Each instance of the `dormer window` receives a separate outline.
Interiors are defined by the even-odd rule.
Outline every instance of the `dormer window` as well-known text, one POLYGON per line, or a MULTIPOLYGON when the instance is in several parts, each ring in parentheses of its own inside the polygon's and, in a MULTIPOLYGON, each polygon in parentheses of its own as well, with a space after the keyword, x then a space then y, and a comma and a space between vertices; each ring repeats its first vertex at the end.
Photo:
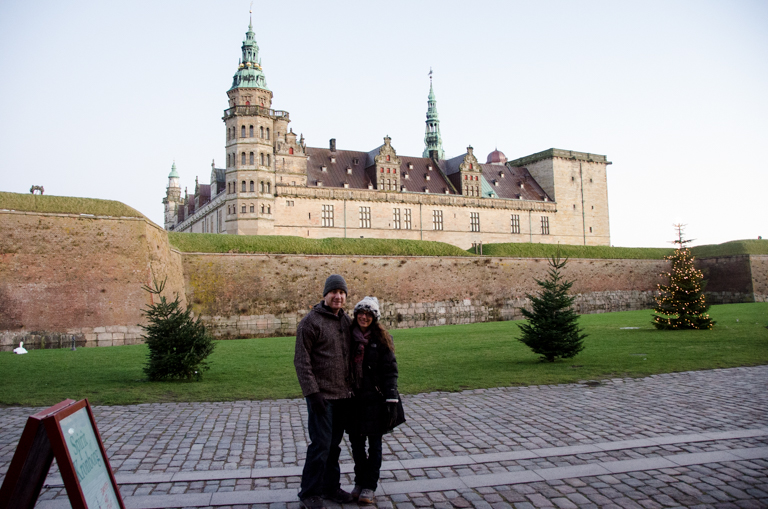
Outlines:
POLYGON ((403 185, 401 185, 400 188, 401 191, 405 191, 405 186, 403 185))
POLYGON ((409 179, 409 175, 408 173, 404 173, 404 175, 403 175, 405 179, 409 179))
POLYGON ((336 162, 336 158, 332 156, 330 159, 331 164, 332 163, 335 163, 336 162))
POLYGON ((426 187, 423 188, 424 193, 429 193, 429 189, 426 187))
POLYGON ((321 170, 322 172, 326 172, 327 170, 327 168, 324 164, 322 167, 321 165, 321 170))
POLYGON ((346 181, 343 185, 344 188, 349 188, 349 183, 347 182, 346 181))
POLYGON ((430 179, 430 175, 426 174, 425 173, 425 178, 428 182, 430 179))
POLYGON ((548 197, 546 196, 544 196, 543 199, 545 202, 548 202, 548 197))
POLYGON ((524 184, 523 182, 519 182, 519 187, 522 189, 524 189, 524 184))
POLYGON ((431 165, 429 165, 427 169, 429 170, 427 171, 432 171, 432 169, 433 169, 431 165))
POLYGON ((408 163, 408 169, 412 169, 411 170, 413 169, 413 165, 412 163, 408 163))
POLYGON ((505 178, 505 176, 503 172, 501 170, 499 173, 500 178, 505 178))
POLYGON ((352 170, 351 167, 347 167, 346 171, 348 175, 349 174, 352 174, 352 170))
POLYGON ((444 188, 444 194, 449 194, 449 190, 448 188, 444 188))
POLYGON ((353 160, 353 164, 356 165, 360 164, 359 163, 359 160, 356 156, 353 160))
POLYGON ((368 184, 368 189, 371 190, 373 189, 373 184, 371 183, 368 184))
POLYGON ((324 184, 323 183, 321 180, 317 180, 316 183, 317 186, 320 187, 324 184))
POLYGON ((496 180, 493 180, 493 182, 494 186, 498 186, 499 184, 500 183, 496 180))

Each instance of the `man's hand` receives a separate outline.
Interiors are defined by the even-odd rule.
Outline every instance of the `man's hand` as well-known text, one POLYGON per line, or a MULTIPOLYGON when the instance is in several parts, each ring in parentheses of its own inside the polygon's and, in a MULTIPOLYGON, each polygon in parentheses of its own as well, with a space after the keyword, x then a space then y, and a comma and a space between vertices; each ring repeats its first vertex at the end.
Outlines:
POLYGON ((395 426, 397 419, 397 402, 387 402, 387 408, 389 419, 389 427, 391 428, 395 426))
POLYGON ((326 402, 324 397, 319 392, 317 393, 310 394, 307 398, 313 412, 318 415, 325 415, 326 411, 326 402))

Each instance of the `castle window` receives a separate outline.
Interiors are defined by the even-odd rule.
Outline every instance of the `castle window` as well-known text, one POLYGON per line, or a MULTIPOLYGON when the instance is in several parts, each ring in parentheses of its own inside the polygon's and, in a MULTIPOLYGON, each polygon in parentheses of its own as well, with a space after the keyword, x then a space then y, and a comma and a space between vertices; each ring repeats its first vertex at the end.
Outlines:
POLYGON ((266 128, 266 139, 269 140, 270 138, 270 129, 268 128, 266 128))
POLYGON ((272 183, 268 182, 266 184, 266 191, 267 193, 271 193, 271 184, 272 183))
POLYGON ((550 233, 549 222, 549 218, 546 216, 541 216, 541 234, 544 235, 549 235, 550 233))
POLYGON ((241 209, 241 213, 245 214, 246 212, 246 205, 242 205, 241 209))
POLYGON ((322 227, 334 227, 334 212, 333 205, 322 205, 322 227))
POLYGON ((246 136, 246 129, 244 125, 242 126, 241 127, 241 138, 245 138, 246 136))
POLYGON ((406 208, 405 210, 404 208, 404 229, 410 230, 411 229, 412 221, 411 209, 410 208, 406 208))
POLYGON ((480 232, 480 212, 469 212, 469 229, 474 232, 480 232))
POLYGON ((255 207, 252 203, 250 206, 250 212, 253 213, 255 212, 255 207))
POLYGON ((396 229, 401 229, 401 212, 399 208, 393 208, 393 228, 396 229))
POLYGON ((433 230, 443 230, 443 214, 442 210, 433 210, 433 230))
POLYGON ((251 125, 249 127, 249 137, 252 138, 254 137, 254 127, 255 126, 251 125))
POLYGON ((382 173, 384 173, 384 168, 381 168, 380 171, 382 173))
POLYGON ((262 181, 260 181, 260 192, 263 193, 264 193, 265 189, 264 182, 262 181))
POLYGON ((261 153, 260 156, 260 163, 263 167, 265 161, 265 157, 264 153, 261 153))
POLYGON ((471 170, 473 170, 473 165, 474 164, 470 163, 469 168, 471 170))
POLYGON ((517 214, 512 214, 511 217, 511 233, 514 234, 520 234, 520 216, 517 214))
POLYGON ((255 159, 254 152, 250 152, 249 157, 249 163, 250 165, 254 165, 255 163, 255 159))
POLYGON ((359 228, 371 228, 371 211, 370 207, 361 206, 359 209, 359 228))
POLYGON ((294 150, 291 146, 291 148, 289 148, 289 154, 292 155, 294 154, 294 150))
POLYGON ((267 205, 267 214, 271 214, 271 206, 269 205, 267 205))
POLYGON ((241 183, 241 192, 246 192, 246 182, 244 179, 241 183))
POLYGON ((265 207, 263 203, 261 206, 261 213, 263 214, 265 211, 265 207))
POLYGON ((242 166, 246 165, 246 153, 244 152, 242 152, 241 157, 241 164, 242 166))
POLYGON ((254 181, 250 181, 250 188, 249 186, 250 192, 254 192, 255 190, 255 185, 254 181))
POLYGON ((387 155, 387 161, 389 161, 389 155, 387 155))
POLYGON ((286 200, 286 206, 291 207, 295 206, 295 202, 292 200, 286 200))
POLYGON ((592 233, 593 232, 593 228, 591 227, 589 227, 589 232, 592 233))
POLYGON ((260 138, 264 139, 264 128, 262 125, 260 128, 260 138))
POLYGON ((270 154, 267 154, 266 159, 267 165, 268 167, 271 163, 270 154))

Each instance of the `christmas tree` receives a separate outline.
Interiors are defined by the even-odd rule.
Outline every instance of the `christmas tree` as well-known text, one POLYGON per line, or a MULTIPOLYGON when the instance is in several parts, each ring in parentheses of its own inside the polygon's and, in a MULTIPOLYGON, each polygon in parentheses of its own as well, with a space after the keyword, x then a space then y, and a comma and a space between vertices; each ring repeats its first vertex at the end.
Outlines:
POLYGON ((567 294, 574 282, 563 279, 561 272, 568 259, 561 261, 559 253, 549 259, 549 271, 547 280, 534 280, 542 288, 538 297, 526 294, 532 305, 532 312, 522 307, 520 312, 528 319, 527 323, 519 325, 523 335, 518 339, 540 356, 542 360, 552 362, 558 358, 572 358, 584 348, 583 340, 586 336, 578 326, 578 315, 572 308, 575 298, 567 294))
MULTIPOLYGON (((144 338, 149 350, 148 361, 144 368, 145 373, 151 381, 179 378, 200 380, 203 371, 208 369, 205 359, 212 353, 215 345, 200 318, 194 320, 189 309, 182 309, 178 294, 170 303, 165 296, 160 296, 160 301, 147 307, 144 312, 149 324, 141 327, 147 332, 144 338)), ((145 290, 154 295, 160 295, 165 286, 165 281, 159 284, 155 279, 153 288, 145 286, 145 290)))
POLYGON ((664 330, 669 329, 711 329, 715 324, 706 312, 709 308, 705 301, 704 290, 706 283, 703 279, 703 273, 694 267, 694 258, 686 246, 690 241, 683 238, 683 225, 675 225, 678 231, 678 239, 673 242, 679 246, 673 254, 664 258, 672 262, 671 271, 661 275, 669 278, 669 284, 665 285, 659 284, 653 323, 656 328, 664 330))

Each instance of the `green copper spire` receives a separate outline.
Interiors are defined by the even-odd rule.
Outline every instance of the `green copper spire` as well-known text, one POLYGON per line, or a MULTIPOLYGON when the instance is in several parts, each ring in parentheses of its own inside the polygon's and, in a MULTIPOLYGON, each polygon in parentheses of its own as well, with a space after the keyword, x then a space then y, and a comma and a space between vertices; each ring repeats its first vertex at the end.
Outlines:
POLYGON ((176 170, 175 161, 174 161, 172 165, 172 169, 170 174, 169 174, 168 178, 179 178, 180 176, 176 170))
POLYGON ((258 54, 259 48, 255 40, 255 33, 253 32, 252 21, 249 21, 249 28, 242 46, 242 57, 239 63, 238 70, 233 78, 233 83, 231 89, 242 87, 245 88, 259 88, 268 90, 265 77, 262 69, 258 54))
POLYGON ((429 76, 430 78, 430 90, 428 98, 428 107, 426 124, 425 143, 425 149, 422 157, 429 157, 430 151, 436 150, 438 159, 445 159, 445 154, 442 146, 442 142, 439 125, 440 124, 436 105, 436 100, 432 84, 432 69, 430 68, 429 76))

